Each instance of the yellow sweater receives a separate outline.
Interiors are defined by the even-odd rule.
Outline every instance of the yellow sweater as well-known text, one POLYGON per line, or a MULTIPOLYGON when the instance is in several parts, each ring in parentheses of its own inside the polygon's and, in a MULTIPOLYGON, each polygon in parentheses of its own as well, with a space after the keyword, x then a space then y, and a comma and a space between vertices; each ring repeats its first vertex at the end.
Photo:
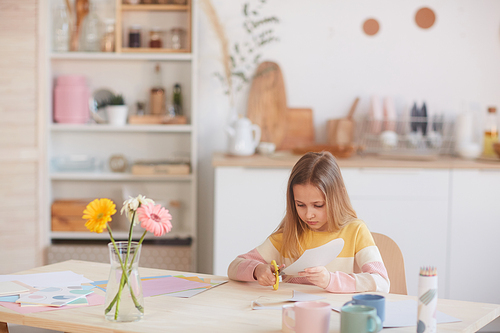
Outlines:
MULTIPOLYGON (((344 246, 338 257, 325 266, 331 274, 330 284, 326 289, 327 291, 348 293, 355 292, 374 291, 389 292, 389 279, 379 251, 374 242, 371 234, 363 221, 355 220, 345 225, 339 232, 320 232, 308 230, 301 242, 302 250, 301 254, 306 250, 321 246, 335 239, 340 238, 344 239, 344 246), (355 273, 355 262, 362 273, 355 273)), ((274 259, 281 264, 288 266, 296 261, 286 257, 282 263, 280 251, 282 244, 282 233, 268 237, 264 243, 248 253, 237 257, 230 265, 228 269, 228 276, 232 279, 243 281, 253 281, 253 271, 258 264, 269 263, 274 259)), ((306 278, 295 276, 285 276, 282 282, 299 283, 308 283, 306 278)))

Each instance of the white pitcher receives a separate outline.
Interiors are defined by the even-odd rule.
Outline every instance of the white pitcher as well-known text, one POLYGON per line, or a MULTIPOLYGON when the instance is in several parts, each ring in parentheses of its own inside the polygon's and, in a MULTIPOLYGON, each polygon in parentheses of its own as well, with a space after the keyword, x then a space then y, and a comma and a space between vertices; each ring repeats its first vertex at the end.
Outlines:
POLYGON ((233 155, 242 156, 246 156, 253 155, 258 144, 259 144, 261 135, 261 130, 259 126, 251 123, 250 119, 242 117, 235 121, 233 126, 226 127, 226 130, 229 136, 229 154, 233 155))

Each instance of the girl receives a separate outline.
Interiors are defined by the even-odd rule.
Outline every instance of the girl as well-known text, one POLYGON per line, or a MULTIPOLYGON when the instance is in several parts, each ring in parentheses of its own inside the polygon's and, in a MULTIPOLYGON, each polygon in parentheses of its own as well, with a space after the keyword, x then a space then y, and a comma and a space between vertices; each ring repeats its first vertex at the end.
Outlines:
POLYGON ((279 226, 265 242, 246 254, 238 256, 228 267, 228 278, 241 281, 255 281, 264 286, 272 286, 275 282, 274 269, 270 263, 274 259, 283 267, 291 264, 301 256, 305 250, 318 247, 338 238, 344 239, 344 246, 338 257, 325 266, 307 268, 297 276, 283 276, 283 282, 308 284, 314 284, 330 292, 348 293, 359 292, 389 292, 390 281, 379 251, 374 242, 370 232, 363 221, 359 220, 351 205, 338 164, 332 154, 328 152, 316 153, 310 152, 301 157, 292 169, 287 188, 286 214, 279 226))

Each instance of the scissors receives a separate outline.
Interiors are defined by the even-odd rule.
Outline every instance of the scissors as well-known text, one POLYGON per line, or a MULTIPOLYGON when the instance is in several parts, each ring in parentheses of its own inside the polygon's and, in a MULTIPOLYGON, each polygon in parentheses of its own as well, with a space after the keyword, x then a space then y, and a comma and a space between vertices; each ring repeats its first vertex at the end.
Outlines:
POLYGON ((272 260, 271 264, 274 268, 274 269, 273 275, 275 275, 275 284, 273 285, 273 289, 276 290, 278 290, 279 284, 279 279, 280 275, 284 275, 282 274, 284 273, 280 272, 280 269, 277 264, 275 260, 272 260))

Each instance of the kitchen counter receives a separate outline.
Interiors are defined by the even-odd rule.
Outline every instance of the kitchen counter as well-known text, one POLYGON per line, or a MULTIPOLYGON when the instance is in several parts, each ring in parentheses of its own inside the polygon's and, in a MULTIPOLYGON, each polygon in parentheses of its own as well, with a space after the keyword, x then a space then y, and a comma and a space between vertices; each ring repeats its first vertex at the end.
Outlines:
MULTIPOLYGON (((384 234, 392 238, 404 253, 407 284, 409 295, 418 295, 418 269, 424 265, 439 267, 439 294, 446 298, 488 303, 497 303, 500 296, 499 292, 492 292, 490 285, 497 283, 500 272, 498 267, 489 263, 500 261, 500 245, 498 241, 500 214, 497 201, 500 196, 500 161, 467 160, 448 156, 429 161, 384 159, 376 156, 355 155, 349 158, 338 159, 345 185, 352 204, 358 216, 365 221, 371 231, 384 234), (475 281, 473 287, 469 281, 475 281)), ((213 271, 217 274, 226 274, 229 263, 238 255, 247 252, 262 242, 271 234, 282 219, 286 208, 286 191, 290 170, 300 157, 287 152, 280 152, 269 156, 255 155, 247 157, 229 156, 223 153, 214 153, 212 160, 215 175, 214 196, 214 232, 213 271)))
MULTIPOLYGON (((417 160, 395 159, 385 158, 373 155, 354 155, 348 158, 338 158, 337 160, 340 167, 348 167, 361 168, 365 167, 376 168, 418 168, 441 169, 496 169, 500 170, 500 159, 482 160, 484 159, 469 160, 448 156, 444 156, 434 160, 417 160)), ((237 166, 253 168, 291 168, 297 162, 301 155, 295 155, 287 151, 283 151, 270 155, 261 155, 257 154, 250 156, 232 156, 221 152, 214 153, 211 164, 215 167, 233 167, 237 166)))

